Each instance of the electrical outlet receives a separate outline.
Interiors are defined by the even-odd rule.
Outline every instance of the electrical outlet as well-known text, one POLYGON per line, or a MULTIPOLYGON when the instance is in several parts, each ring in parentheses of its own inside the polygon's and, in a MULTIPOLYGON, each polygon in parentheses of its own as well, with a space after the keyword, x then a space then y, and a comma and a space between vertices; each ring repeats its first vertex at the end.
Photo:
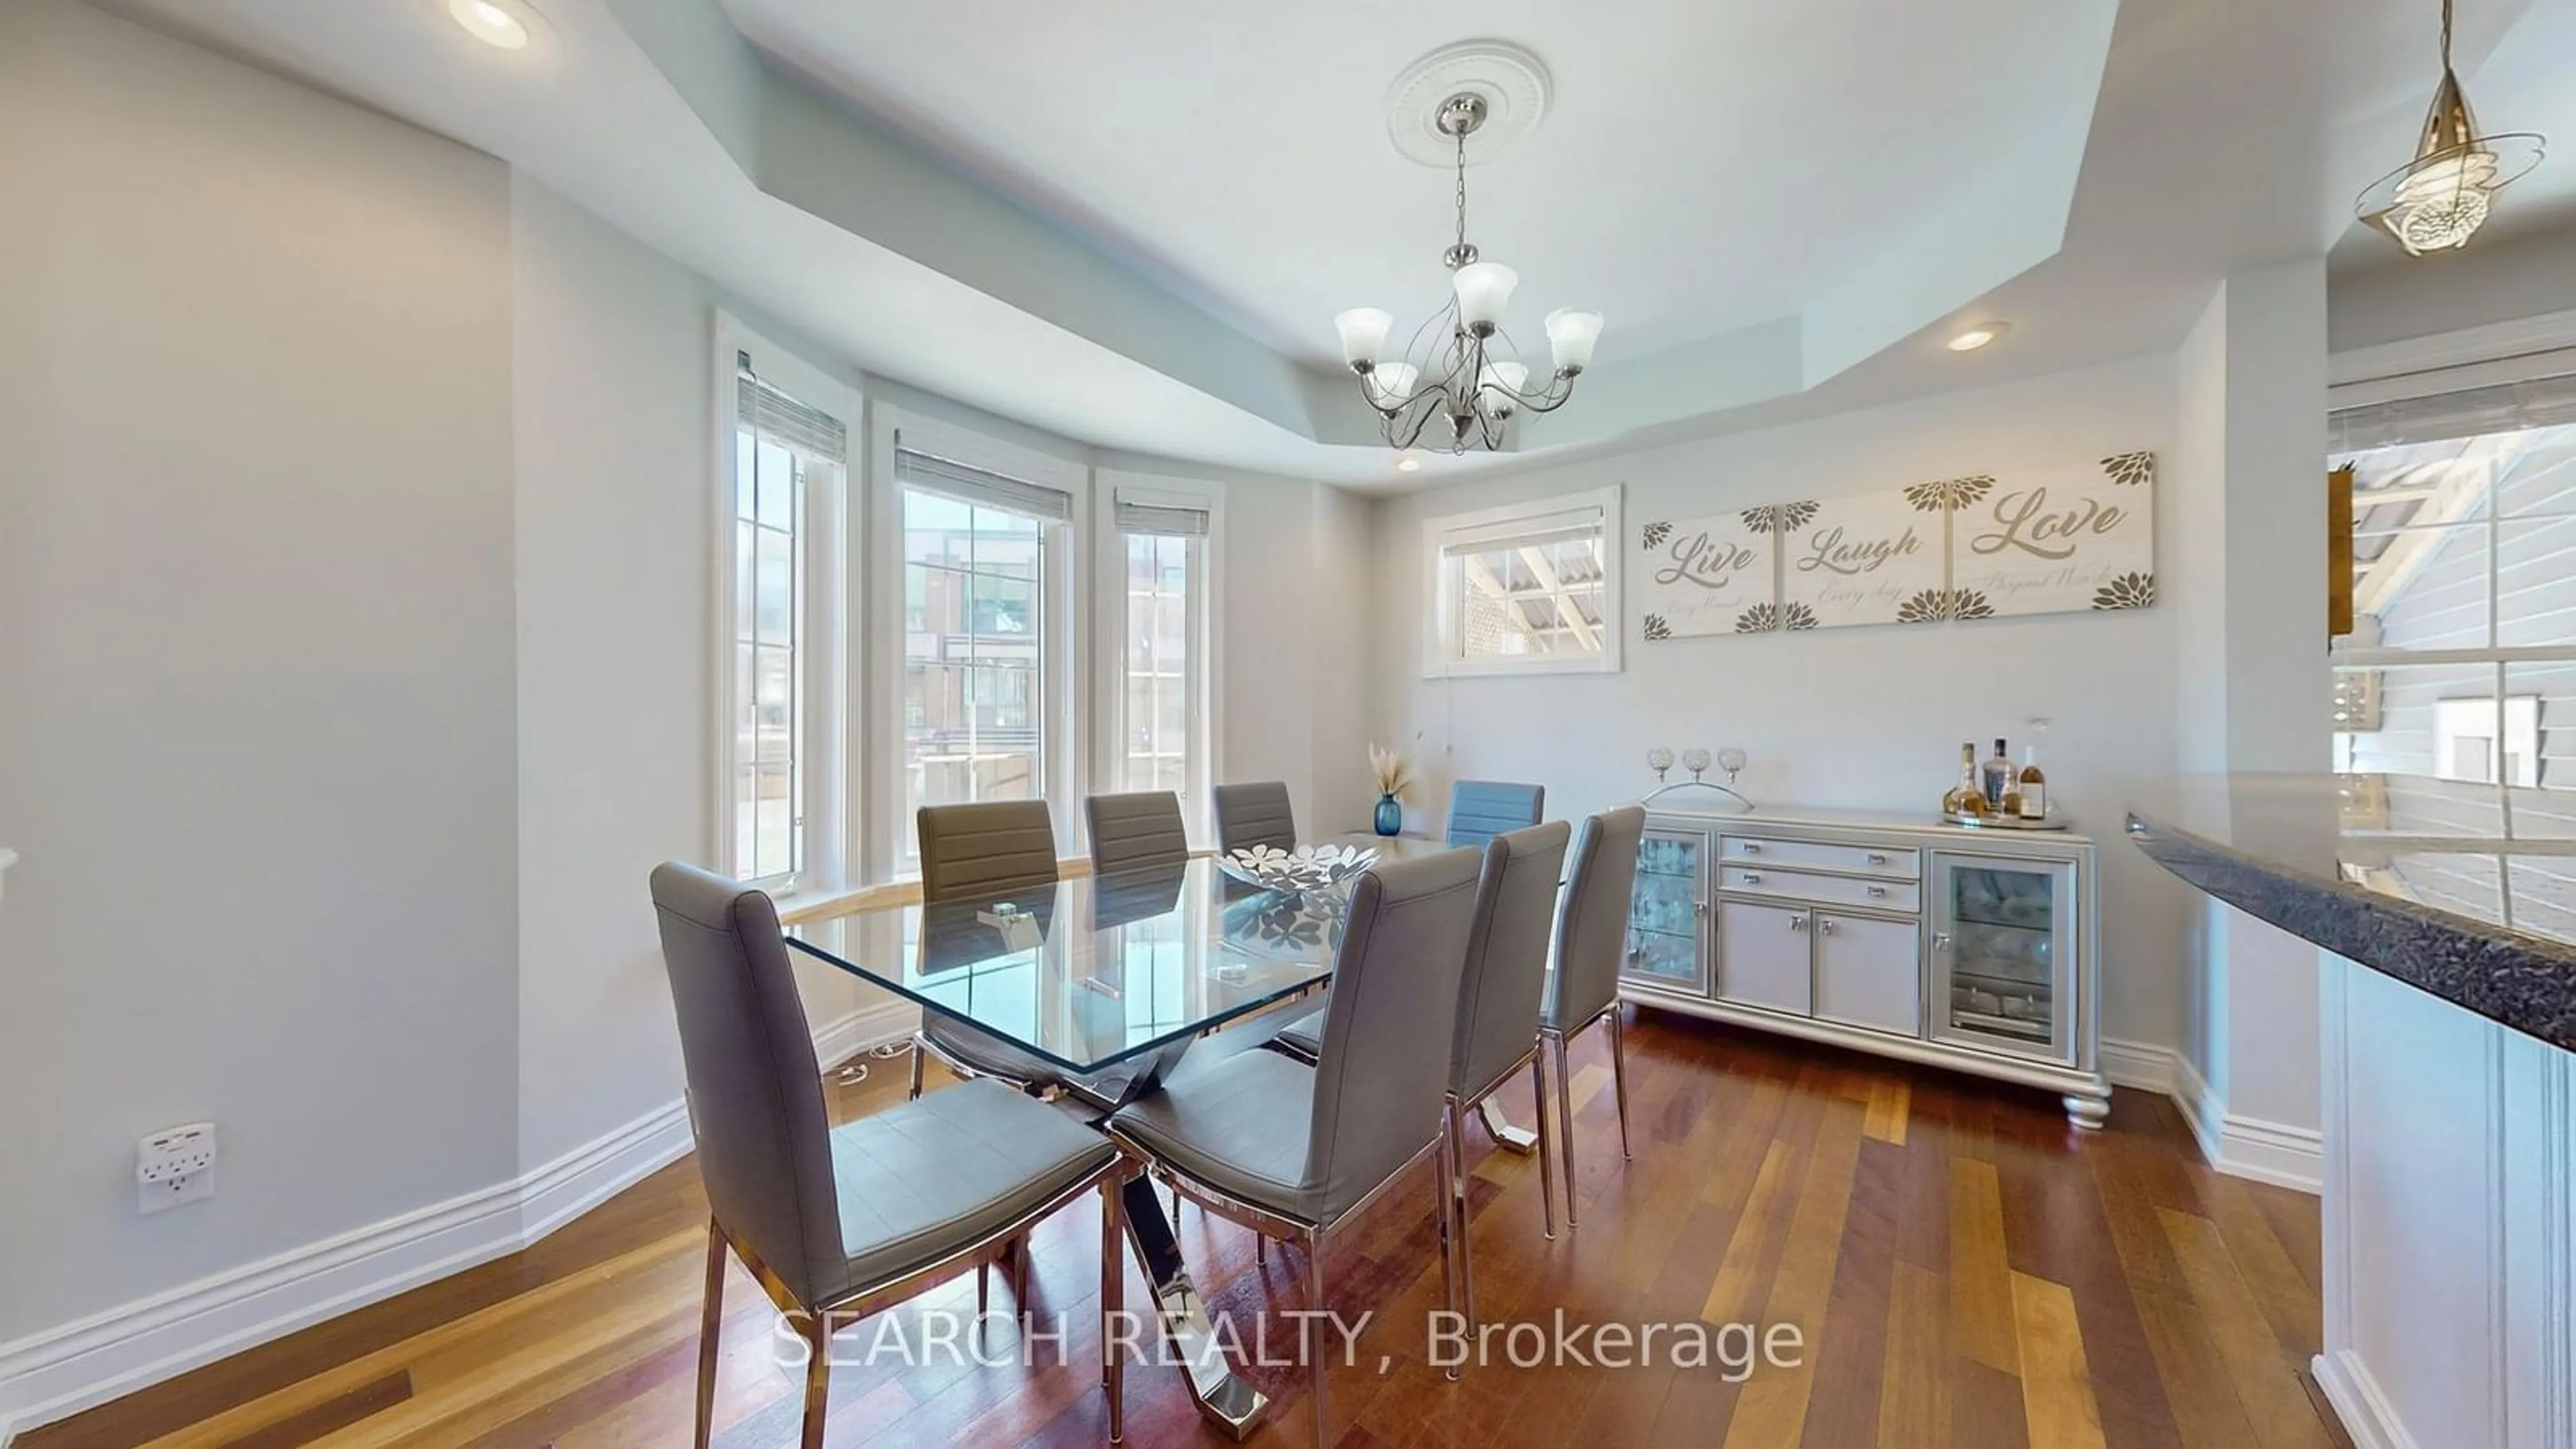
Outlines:
POLYGON ((216 1130, 212 1123, 197 1123, 167 1129, 143 1138, 138 1149, 137 1186, 139 1208, 146 1215, 211 1197, 217 1154, 216 1130))

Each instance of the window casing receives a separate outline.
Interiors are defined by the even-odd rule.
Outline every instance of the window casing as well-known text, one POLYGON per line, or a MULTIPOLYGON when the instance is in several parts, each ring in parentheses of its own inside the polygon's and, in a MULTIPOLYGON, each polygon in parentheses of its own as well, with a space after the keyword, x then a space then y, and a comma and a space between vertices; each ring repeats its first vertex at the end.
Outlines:
POLYGON ((886 877, 918 870, 916 814, 923 805, 1034 798, 1047 799, 1060 823, 1077 790, 1075 725, 1066 703, 1084 608, 1073 531, 1088 470, 915 420, 896 418, 881 441, 886 484, 880 556, 892 577, 879 634, 890 667, 890 692, 878 717, 889 721, 871 830, 886 877))
POLYGON ((839 570, 838 528, 848 472, 847 389, 722 319, 718 328, 719 428, 716 589, 717 657, 713 673, 718 757, 715 858, 721 871, 782 895, 837 879, 843 858, 832 796, 842 773, 829 745, 840 733, 837 591, 827 586, 839 570))
POLYGON ((1619 562, 1619 489, 1615 488, 1425 521, 1424 547, 1425 676, 1618 671, 1622 657, 1619 562))
POLYGON ((1137 476, 1106 475, 1103 482, 1099 696, 1102 746, 1095 776, 1101 791, 1169 790, 1181 798, 1184 817, 1202 830, 1210 825, 1208 806, 1215 771, 1212 721, 1215 681, 1213 571, 1221 504, 1212 487, 1137 476))

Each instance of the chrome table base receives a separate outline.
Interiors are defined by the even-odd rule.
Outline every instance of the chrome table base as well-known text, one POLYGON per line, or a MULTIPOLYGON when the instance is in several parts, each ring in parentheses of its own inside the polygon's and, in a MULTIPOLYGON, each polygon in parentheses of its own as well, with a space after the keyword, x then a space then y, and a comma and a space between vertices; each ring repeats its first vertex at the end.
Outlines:
POLYGON ((1123 1185, 1128 1239, 1148 1277, 1168 1349, 1183 1368, 1188 1387, 1203 1416, 1237 1443, 1249 1438, 1268 1409, 1269 1400, 1233 1372, 1181 1256, 1166 1206, 1146 1176, 1140 1175, 1123 1185))
POLYGON ((1519 1155, 1530 1155, 1536 1150, 1538 1139, 1533 1131, 1516 1126, 1505 1117, 1494 1098, 1489 1097, 1476 1104, 1476 1110, 1486 1131, 1498 1147, 1519 1155))

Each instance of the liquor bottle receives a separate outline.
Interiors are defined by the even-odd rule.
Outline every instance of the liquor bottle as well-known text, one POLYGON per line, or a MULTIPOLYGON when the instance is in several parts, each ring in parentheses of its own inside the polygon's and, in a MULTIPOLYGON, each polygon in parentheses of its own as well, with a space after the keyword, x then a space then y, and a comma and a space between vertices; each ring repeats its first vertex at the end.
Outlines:
POLYGON ((1963 742, 1959 781, 1944 800, 1945 811, 1951 815, 1967 817, 1984 817, 1988 812, 1979 777, 1974 742, 1963 742))
POLYGON ((2006 740, 1997 738, 1993 756, 1984 763, 1980 785, 1986 803, 1991 811, 2000 811, 2003 807, 2006 787, 2015 777, 2015 772, 2008 758, 2006 740))
POLYGON ((2020 772, 2018 782, 2020 818, 2031 821, 2044 820, 2047 815, 2045 793, 2045 776, 2037 762, 2037 743, 2026 744, 2024 766, 2020 772))

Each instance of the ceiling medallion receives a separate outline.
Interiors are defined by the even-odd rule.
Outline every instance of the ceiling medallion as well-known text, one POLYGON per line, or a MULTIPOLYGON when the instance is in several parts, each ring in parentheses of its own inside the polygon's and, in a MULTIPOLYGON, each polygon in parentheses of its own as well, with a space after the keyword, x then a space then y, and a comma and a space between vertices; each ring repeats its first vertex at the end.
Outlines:
POLYGON ((2545 138, 2529 133, 2481 135, 2452 64, 2453 0, 2443 0, 2441 32, 2442 73, 2413 161, 2380 180, 2361 195, 2355 208, 2359 219, 2388 233, 2412 256, 2462 247, 2486 223, 2501 192, 2536 166, 2544 155, 2545 138))
POLYGON ((1543 114, 1547 92, 1546 73, 1528 53, 1499 43, 1480 42, 1446 48, 1417 63, 1392 91, 1391 135, 1403 153, 1424 160, 1421 137, 1439 143, 1456 178, 1456 236, 1441 258, 1452 273, 1452 297, 1423 323, 1397 358, 1384 356, 1393 317, 1383 309, 1347 309, 1334 318, 1346 362, 1358 377, 1362 398, 1379 416, 1385 441, 1398 450, 1414 448, 1438 419, 1447 437, 1433 433, 1434 443, 1461 454, 1471 447, 1498 450, 1515 412, 1550 412, 1570 399, 1574 381, 1590 363, 1604 321, 1598 312, 1564 309, 1549 313, 1542 324, 1549 341, 1552 373, 1536 390, 1501 320, 1519 278, 1512 268, 1484 259, 1467 237, 1465 172, 1471 157, 1489 158, 1503 141, 1528 133, 1543 114), (1437 97, 1425 110, 1420 104, 1426 93, 1437 97))

